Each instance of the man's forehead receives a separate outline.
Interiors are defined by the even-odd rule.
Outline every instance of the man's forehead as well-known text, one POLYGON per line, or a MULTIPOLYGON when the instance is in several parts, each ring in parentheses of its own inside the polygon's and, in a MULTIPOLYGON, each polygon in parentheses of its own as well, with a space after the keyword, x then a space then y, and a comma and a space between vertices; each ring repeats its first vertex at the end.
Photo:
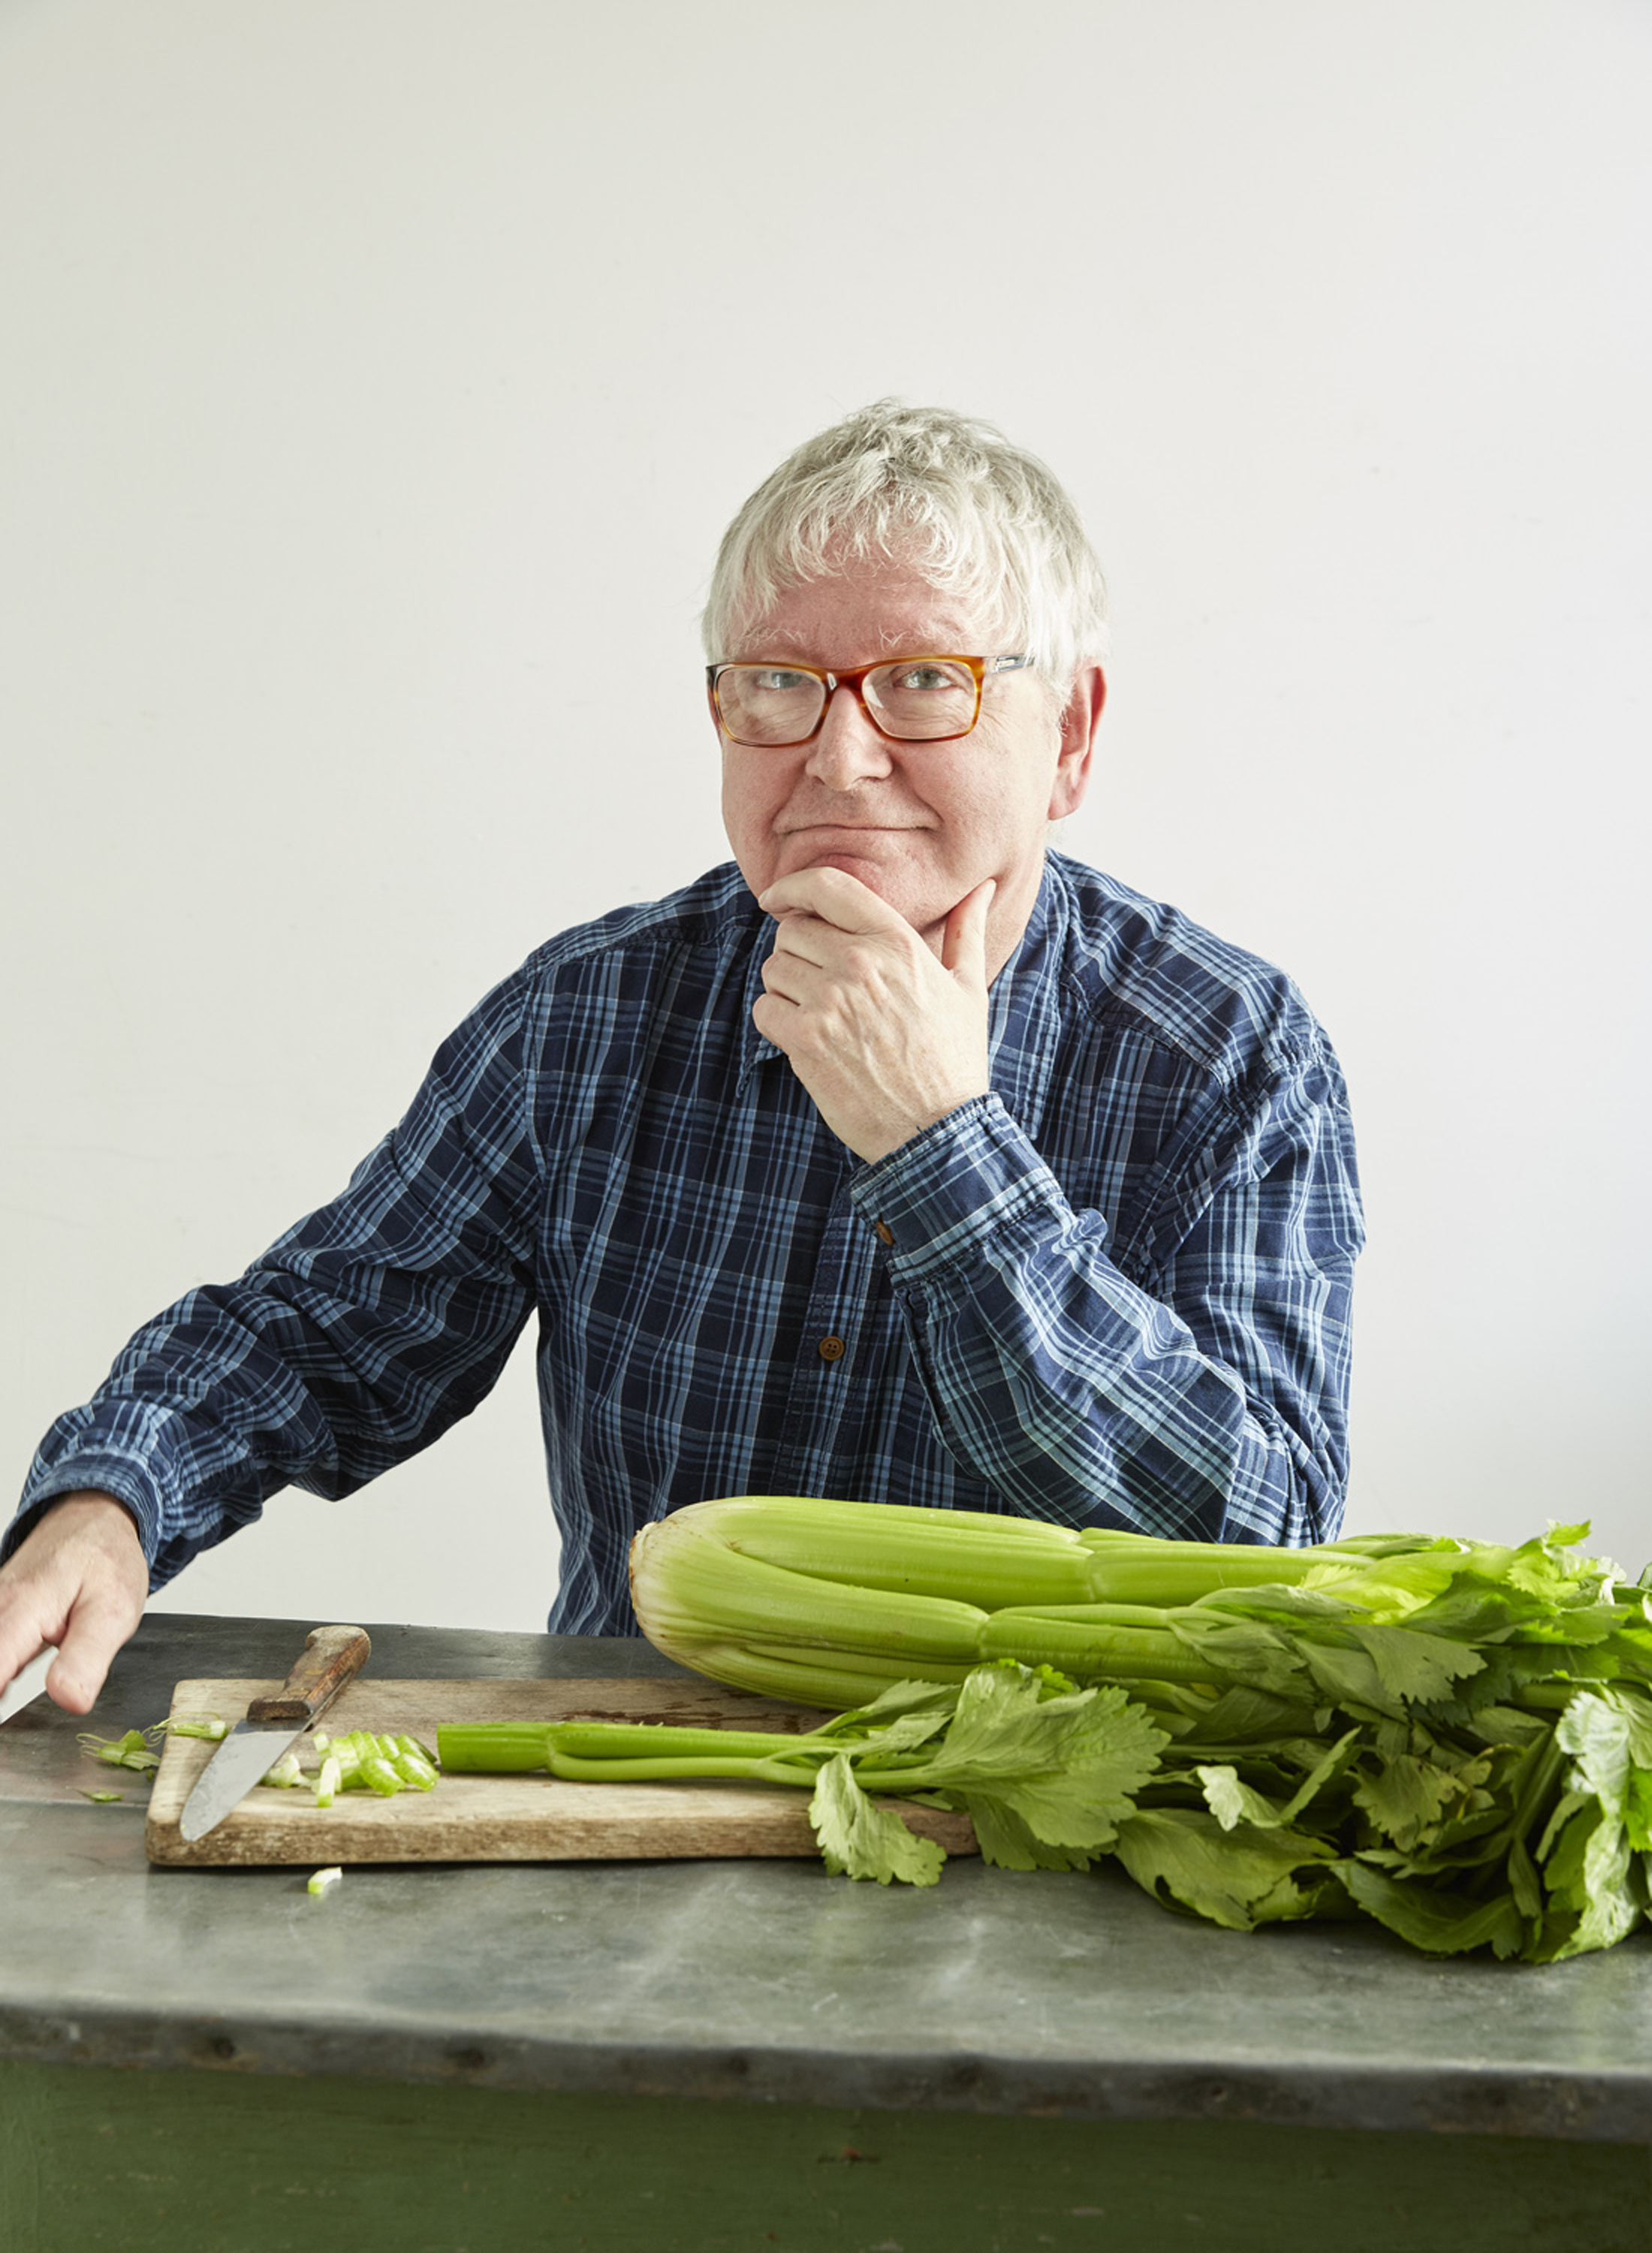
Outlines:
POLYGON ((734 639, 742 651, 843 663, 887 653, 986 653, 998 646, 993 631, 984 626, 978 607, 931 587, 874 569, 863 573, 846 572, 785 590, 766 613, 742 625, 734 639))
MULTIPOLYGON (((958 641, 961 622, 957 617, 938 613, 912 619, 874 619, 867 621, 867 631, 880 651, 936 653, 951 650, 958 641)), ((794 624, 780 620, 756 624, 741 638, 749 644, 757 642, 777 652, 805 657, 820 642, 819 625, 794 624)))

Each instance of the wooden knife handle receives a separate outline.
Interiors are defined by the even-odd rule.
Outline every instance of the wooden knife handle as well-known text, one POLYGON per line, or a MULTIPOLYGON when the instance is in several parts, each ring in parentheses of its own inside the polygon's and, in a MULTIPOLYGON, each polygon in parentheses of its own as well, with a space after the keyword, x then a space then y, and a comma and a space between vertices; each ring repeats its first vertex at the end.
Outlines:
POLYGON ((251 1699, 247 1710, 248 1720, 312 1724, 343 1688, 363 1668, 371 1654, 370 1638, 360 1627, 333 1625, 315 1629, 307 1638, 304 1654, 293 1668, 279 1694, 251 1699))

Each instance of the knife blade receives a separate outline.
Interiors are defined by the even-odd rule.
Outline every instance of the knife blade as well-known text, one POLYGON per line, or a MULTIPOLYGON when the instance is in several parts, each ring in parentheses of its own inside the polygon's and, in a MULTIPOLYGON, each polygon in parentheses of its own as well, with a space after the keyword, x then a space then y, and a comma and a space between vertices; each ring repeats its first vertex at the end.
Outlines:
POLYGON ((44 1692, 46 1675, 57 1655, 56 1647, 48 1646, 18 1671, 7 1686, 0 1689, 0 1726, 3 1726, 16 1713, 24 1709, 44 1692))
POLYGON ((246 1718, 234 1726, 218 1747, 187 1798, 179 1823, 180 1837, 191 1843, 206 1835, 236 1806, 305 1730, 310 1728, 348 1682, 364 1667, 372 1652, 369 1637, 359 1626, 334 1625, 312 1629, 302 1654, 278 1694, 251 1699, 246 1718))

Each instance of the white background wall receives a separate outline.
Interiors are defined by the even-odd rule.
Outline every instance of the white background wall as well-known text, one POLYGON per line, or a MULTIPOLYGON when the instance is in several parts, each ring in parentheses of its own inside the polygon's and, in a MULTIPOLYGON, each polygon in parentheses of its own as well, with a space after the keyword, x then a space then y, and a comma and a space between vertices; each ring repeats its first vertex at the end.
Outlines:
MULTIPOLYGON (((2 0, 0 13, 0 734, 4 769, 3 1441, 16 1478, 50 1416, 89 1391, 132 1326, 195 1281, 227 1275, 329 1193, 405 1105, 436 1041, 484 989, 555 928, 685 880, 723 856, 694 626, 713 549, 732 509, 796 441, 888 392, 983 412, 1056 465, 1084 509, 1114 589, 1115 645, 1102 773, 1065 846, 1288 966, 1334 1034, 1352 1083, 1372 1231, 1357 1310, 1354 1529, 1405 1525, 1524 1537, 1551 1516, 1593 1515, 1600 1545, 1636 1567, 1652 1552, 1648 1481, 1645 860, 1652 471, 1652 10, 1635 0, 2 0), (634 676, 633 725, 602 731, 585 679, 634 676)), ((159 1599, 178 1608, 539 1627, 556 1557, 524 1347, 488 1406, 429 1454, 343 1505, 290 1496, 159 1599)))

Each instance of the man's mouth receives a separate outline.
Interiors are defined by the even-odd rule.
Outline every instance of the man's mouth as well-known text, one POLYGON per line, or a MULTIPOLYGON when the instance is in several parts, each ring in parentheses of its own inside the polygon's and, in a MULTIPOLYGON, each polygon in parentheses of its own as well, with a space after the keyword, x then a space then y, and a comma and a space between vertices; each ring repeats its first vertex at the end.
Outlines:
POLYGON ((777 825, 777 834, 783 836, 814 836, 829 835, 863 836, 887 834, 906 834, 928 825, 897 822, 858 823, 837 821, 811 821, 777 825))

